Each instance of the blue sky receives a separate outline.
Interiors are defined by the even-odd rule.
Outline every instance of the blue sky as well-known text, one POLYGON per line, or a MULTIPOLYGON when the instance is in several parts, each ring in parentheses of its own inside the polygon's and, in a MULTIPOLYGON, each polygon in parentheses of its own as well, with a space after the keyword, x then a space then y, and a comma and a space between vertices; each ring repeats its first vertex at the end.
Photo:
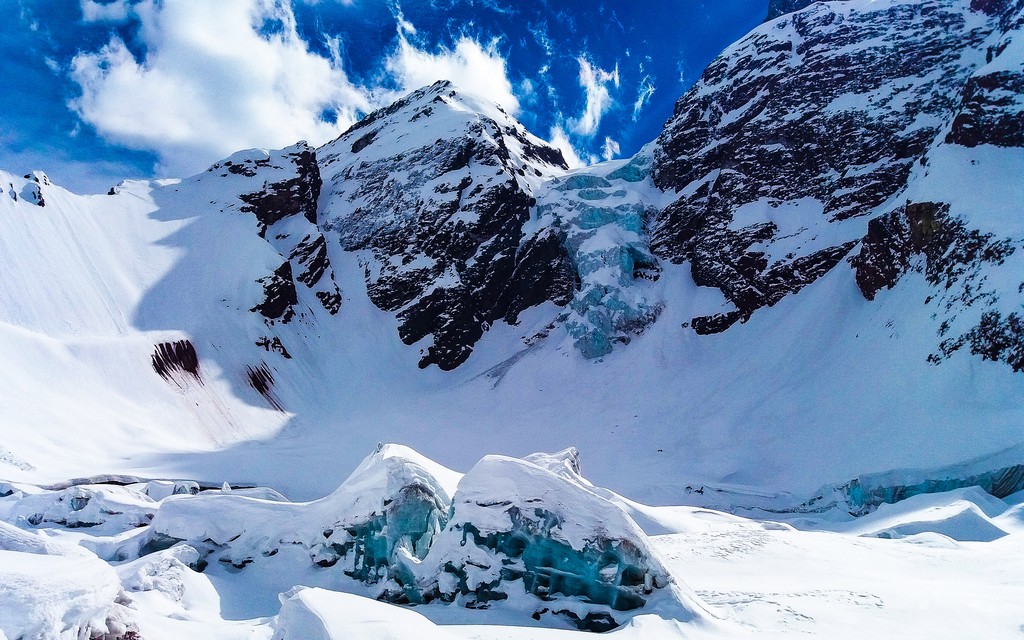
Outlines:
POLYGON ((103 191, 123 177, 183 176, 196 172, 239 148, 285 146, 303 138, 317 145, 332 139, 362 115, 442 76, 503 105, 536 134, 561 146, 576 163, 630 155, 658 135, 675 102, 719 52, 763 20, 768 0, 669 0, 649 2, 630 0, 543 0, 516 3, 499 0, 422 0, 399 2, 351 0, 0 0, 0 168, 18 173, 42 168, 57 182, 80 192, 103 191))

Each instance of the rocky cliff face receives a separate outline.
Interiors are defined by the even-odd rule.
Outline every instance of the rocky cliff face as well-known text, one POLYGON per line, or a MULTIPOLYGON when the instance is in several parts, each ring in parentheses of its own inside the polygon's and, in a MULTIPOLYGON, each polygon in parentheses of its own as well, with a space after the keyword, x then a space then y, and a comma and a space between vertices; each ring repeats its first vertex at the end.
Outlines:
POLYGON ((783 15, 797 11, 806 7, 818 0, 770 0, 768 10, 766 21, 770 21, 783 15))
POLYGON ((300 299, 298 292, 301 287, 311 292, 322 308, 333 316, 340 309, 341 298, 328 257, 326 241, 317 224, 317 205, 322 183, 315 150, 303 141, 281 151, 269 152, 258 150, 240 152, 216 164, 192 180, 199 182, 215 177, 237 183, 228 193, 237 192, 237 201, 211 202, 225 209, 233 209, 255 215, 258 234, 269 242, 280 254, 281 262, 274 270, 258 280, 265 291, 261 301, 250 310, 263 316, 270 327, 276 322, 288 323, 296 314, 300 299))
POLYGON ((324 223, 346 250, 363 252, 368 293, 375 306, 398 315, 401 339, 407 344, 423 343, 421 365, 451 369, 464 362, 489 325, 502 319, 514 324, 521 311, 550 299, 563 304, 572 296, 575 275, 558 239, 546 233, 529 236, 522 230, 535 203, 534 192, 544 179, 566 168, 560 152, 531 135, 499 107, 487 105, 457 92, 449 82, 439 82, 371 115, 320 150, 321 171, 325 178, 324 223))

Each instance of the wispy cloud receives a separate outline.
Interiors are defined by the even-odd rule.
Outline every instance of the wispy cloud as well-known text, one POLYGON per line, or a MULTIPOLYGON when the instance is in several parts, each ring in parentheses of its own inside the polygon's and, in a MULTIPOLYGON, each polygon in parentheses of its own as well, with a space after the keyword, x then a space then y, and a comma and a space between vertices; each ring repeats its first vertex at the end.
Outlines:
POLYGON ((112 2, 103 3, 92 0, 81 0, 80 4, 84 22, 113 23, 122 23, 128 20, 130 13, 130 6, 128 0, 116 0, 112 2))
POLYGON ((602 153, 603 160, 611 160, 618 156, 620 152, 620 147, 619 143, 610 137, 605 137, 602 153))
POLYGON ((393 12, 397 25, 399 33, 405 35, 415 35, 417 32, 415 26, 405 18, 400 6, 396 3, 393 7, 393 12))
POLYGON ((545 55, 549 57, 553 55, 555 47, 548 33, 548 27, 546 22, 535 24, 529 24, 527 27, 528 32, 531 34, 537 44, 541 46, 545 53, 545 55))
POLYGON ((633 108, 632 121, 637 121, 643 109, 648 104, 656 89, 649 75, 644 77, 639 84, 638 93, 633 108))
POLYGON ((582 56, 578 58, 579 70, 579 84, 585 90, 586 98, 586 105, 583 113, 573 124, 573 131, 581 136, 592 137, 597 133, 601 120, 614 103, 608 87, 611 85, 617 88, 621 82, 617 65, 611 73, 595 66, 586 57, 582 56))
POLYGON ((560 126, 556 125, 551 129, 548 143, 561 151, 564 158, 570 169, 577 168, 584 166, 588 163, 581 158, 572 144, 565 130, 560 126))

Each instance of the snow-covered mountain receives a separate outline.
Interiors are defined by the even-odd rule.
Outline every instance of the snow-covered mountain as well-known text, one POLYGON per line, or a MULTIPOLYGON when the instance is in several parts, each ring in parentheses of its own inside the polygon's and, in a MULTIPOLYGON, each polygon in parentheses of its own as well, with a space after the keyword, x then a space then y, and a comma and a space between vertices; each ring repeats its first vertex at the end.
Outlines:
POLYGON ((422 347, 421 368, 434 364, 447 371, 463 364, 488 326, 500 320, 515 324, 521 311, 550 299, 565 304, 574 289, 573 271, 556 239, 548 234, 528 236, 523 232, 541 182, 567 168, 560 152, 533 136, 500 108, 459 93, 451 83, 441 81, 365 118, 318 152, 326 185, 320 218, 325 228, 335 232, 344 250, 368 252, 364 264, 367 294, 378 308, 398 315, 401 340, 410 345, 429 337, 430 344, 422 347))
MULTIPOLYGON (((676 544, 648 536, 704 533, 702 511, 639 504, 683 504, 784 519, 798 527, 893 537, 931 531, 960 540, 989 540, 1016 532, 1020 512, 1001 500, 1024 490, 1024 223, 1024 0, 850 0, 771 4, 774 17, 724 52, 679 101, 661 136, 633 157, 569 171, 560 153, 501 110, 444 81, 414 92, 323 146, 242 151, 188 179, 121 183, 102 195, 72 195, 40 173, 0 175, 0 390, 0 521, 0 554, 31 553, 48 558, 11 564, 10 581, 49 593, 71 588, 91 593, 78 610, 89 629, 127 637, 118 598, 127 585, 175 596, 192 620, 213 620, 194 606, 213 587, 186 568, 207 566, 230 618, 280 615, 259 627, 267 638, 304 637, 336 602, 316 589, 287 592, 294 584, 345 590, 397 603, 458 603, 461 609, 494 607, 511 624, 526 620, 598 630, 626 623, 642 638, 643 611, 686 622, 687 633, 740 633, 701 600, 737 607, 721 588, 689 591, 676 544), (116 575, 74 550, 51 548, 31 528, 49 528, 119 567, 116 575), (39 583, 36 560, 68 575, 68 583, 39 583), (217 492, 223 481, 278 489, 255 489, 217 492), (949 502, 921 495, 956 490, 949 502), (152 587, 159 573, 175 584, 152 587)), ((741 546, 754 538, 749 523, 720 514, 711 516, 741 546)), ((16 627, 30 636, 57 612, 45 601, 38 627, 16 627)), ((791 527, 763 522, 757 540, 791 527)), ((437 606, 434 622, 464 622, 437 606)))
MULTIPOLYGON (((664 487, 714 481, 810 493, 821 485, 901 467, 943 467, 1017 446, 1021 357, 1021 151, 1021 2, 822 2, 766 23, 722 54, 678 104, 661 137, 632 158, 568 172, 560 155, 501 110, 440 81, 376 112, 324 147, 242 152, 187 180, 120 184, 105 195, 73 196, 39 174, 4 177, 2 258, 9 285, 3 291, 6 406, 3 456, 15 477, 48 478, 193 464, 168 453, 213 450, 254 439, 286 444, 291 456, 324 459, 305 440, 355 443, 349 465, 380 439, 405 440, 452 464, 467 464, 493 450, 524 454, 521 437, 553 450, 589 437, 601 482, 653 497, 664 487), (125 443, 113 456, 52 449, 73 426, 125 443), (657 470, 663 481, 622 480, 613 471, 620 446, 657 470), (795 451, 836 439, 828 465, 809 461, 795 451), (985 424, 969 445, 954 438, 965 416, 985 424), (467 451, 446 454, 433 435, 462 438, 467 451), (487 429, 466 429, 468 415, 488 422, 487 429), (863 442, 884 433, 895 447, 863 442), (770 457, 756 453, 769 440, 770 457)), ((238 478, 280 481, 284 477, 238 447, 238 478)), ((316 494, 334 487, 338 475, 321 483, 287 480, 288 488, 316 494)))
MULTIPOLYGON (((568 172, 560 154, 502 111, 442 81, 369 116, 325 147, 241 152, 186 180, 122 183, 105 195, 76 197, 39 174, 5 175, 2 226, 4 367, 4 459, 15 477, 54 480, 74 474, 166 469, 195 463, 185 451, 221 451, 246 479, 282 481, 264 462, 283 443, 291 456, 325 459, 308 441, 357 444, 343 459, 351 465, 380 439, 405 440, 452 464, 469 464, 490 451, 526 454, 522 438, 555 450, 588 437, 601 482, 656 498, 663 487, 718 481, 811 494, 816 487, 901 467, 944 467, 1019 445, 1019 372, 1022 367, 1020 206, 1022 194, 1021 2, 821 2, 766 23, 722 54, 680 101, 663 134, 634 157, 568 172), (84 429, 121 443, 111 455, 53 448, 72 429, 84 429), (621 446, 664 479, 624 479, 613 473, 621 446), (983 425, 968 444, 955 437, 965 416, 983 425), (831 441, 826 465, 796 452, 831 441), (463 440, 466 451, 446 452, 435 435, 463 440), (251 459, 250 439, 276 443, 251 459)), ((336 475, 321 482, 288 479, 286 488, 316 494, 336 485, 336 475)))

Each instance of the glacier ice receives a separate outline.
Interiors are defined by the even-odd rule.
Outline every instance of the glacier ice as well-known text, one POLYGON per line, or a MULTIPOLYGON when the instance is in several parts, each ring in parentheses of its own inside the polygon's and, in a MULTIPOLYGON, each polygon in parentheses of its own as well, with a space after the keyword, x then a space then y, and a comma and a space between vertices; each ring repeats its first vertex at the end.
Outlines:
POLYGON ((1005 498, 1024 489, 1024 463, 1018 462, 1024 458, 1024 444, 959 464, 931 469, 897 470, 861 475, 845 483, 827 486, 818 492, 817 496, 807 502, 804 506, 818 508, 832 499, 841 504, 854 515, 864 515, 885 504, 894 504, 915 496, 942 493, 973 487, 978 487, 986 493, 997 498, 1005 498))

